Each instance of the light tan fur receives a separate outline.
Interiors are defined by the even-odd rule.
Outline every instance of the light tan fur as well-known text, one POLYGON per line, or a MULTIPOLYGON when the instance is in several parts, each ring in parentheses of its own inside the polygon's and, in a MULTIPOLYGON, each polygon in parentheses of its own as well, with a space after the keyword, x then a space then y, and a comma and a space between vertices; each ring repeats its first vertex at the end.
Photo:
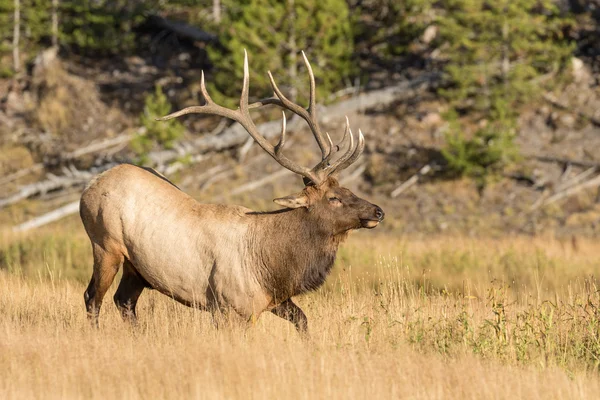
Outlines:
POLYGON ((153 288, 182 303, 216 313, 231 310, 247 321, 268 309, 291 321, 302 331, 306 331, 306 318, 290 297, 318 287, 323 282, 333 263, 339 242, 345 237, 348 230, 376 225, 377 218, 370 215, 379 208, 358 198, 332 180, 318 187, 309 186, 299 195, 306 198, 306 207, 261 214, 240 206, 201 204, 153 171, 124 163, 98 176, 83 192, 80 205, 81 218, 92 243, 94 259, 94 273, 85 295, 87 309, 91 318, 96 321, 103 297, 120 267, 124 264, 124 274, 114 299, 125 318, 135 318, 135 303, 145 287, 153 288), (343 211, 337 200, 327 200, 335 192, 338 197, 348 196, 346 201, 355 211, 356 216, 347 210, 341 215, 349 217, 345 221, 334 213, 343 211))
POLYGON ((325 280, 334 263, 338 247, 350 229, 373 228, 385 217, 381 208, 357 197, 347 189, 341 188, 334 176, 357 160, 365 148, 364 137, 360 131, 356 143, 347 118, 343 139, 334 147, 330 136, 319 127, 316 111, 314 75, 306 56, 302 53, 309 76, 310 88, 309 105, 306 109, 285 98, 270 75, 271 86, 277 97, 264 100, 253 105, 248 104, 249 76, 248 59, 245 53, 243 87, 238 110, 229 109, 215 103, 209 96, 202 76, 200 89, 205 101, 205 105, 189 107, 161 118, 166 120, 190 113, 218 115, 237 121, 272 158, 285 168, 303 177, 306 187, 299 193, 275 200, 284 210, 260 213, 238 206, 200 204, 177 188, 164 177, 155 171, 128 165, 117 166, 97 177, 84 191, 80 205, 81 218, 92 243, 95 270, 84 296, 89 316, 97 323, 99 310, 104 296, 122 264, 123 276, 114 298, 124 318, 135 320, 135 305, 144 288, 153 288, 185 304, 211 311, 215 315, 232 310, 246 320, 254 320, 265 310, 291 321, 302 334, 307 332, 307 318, 291 297, 318 288, 325 280), (286 120, 283 112, 281 135, 275 147, 260 134, 249 113, 250 108, 266 104, 276 105, 299 116, 307 122, 321 151, 322 159, 313 169, 299 165, 281 153, 286 141, 286 120), (340 149, 348 147, 346 151, 334 159, 340 149))

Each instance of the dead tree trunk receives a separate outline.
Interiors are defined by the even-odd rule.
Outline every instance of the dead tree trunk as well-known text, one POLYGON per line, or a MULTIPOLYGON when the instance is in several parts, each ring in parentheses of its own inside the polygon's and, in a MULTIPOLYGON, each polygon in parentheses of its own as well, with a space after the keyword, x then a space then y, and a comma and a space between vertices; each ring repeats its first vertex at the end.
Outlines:
POLYGON ((220 0, 213 0, 213 18, 214 20, 218 25, 221 21, 221 7, 220 0))
POLYGON ((52 6, 51 29, 51 36, 52 46, 56 47, 57 45, 58 47, 58 16, 59 0, 52 0, 52 6))

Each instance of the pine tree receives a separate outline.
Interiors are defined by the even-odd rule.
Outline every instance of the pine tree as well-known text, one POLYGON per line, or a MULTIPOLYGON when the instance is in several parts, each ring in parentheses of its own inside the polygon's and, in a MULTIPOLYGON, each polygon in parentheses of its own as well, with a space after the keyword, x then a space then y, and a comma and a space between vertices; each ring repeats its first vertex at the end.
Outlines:
POLYGON ((23 43, 22 47, 27 54, 31 58, 35 56, 41 47, 50 42, 51 30, 51 13, 52 9, 51 2, 47 0, 21 0, 22 4, 21 9, 22 19, 23 43))
MULTIPOLYGON (((2 67, 0 67, 0 76, 8 63, 1 58, 11 51, 12 42, 13 20, 13 0, 0 0, 0 58, 2 67)), ((5 69, 10 70, 10 67, 5 69)))
POLYGON ((518 106, 538 95, 542 87, 535 79, 544 74, 563 70, 574 49, 562 33, 569 20, 561 16, 555 2, 550 0, 445 0, 446 13, 439 18, 441 40, 448 46, 444 52, 449 59, 445 70, 450 87, 440 92, 458 108, 475 110, 493 114, 496 107, 505 107, 511 110, 517 110, 518 106))
POLYGON ((240 91, 243 72, 243 50, 247 49, 249 55, 252 95, 263 97, 272 95, 266 71, 270 70, 275 73, 278 85, 289 94, 288 88, 301 86, 305 81, 302 72, 302 59, 299 55, 300 50, 304 50, 311 63, 316 78, 321 100, 325 99, 328 93, 339 86, 353 71, 350 59, 353 47, 351 27, 348 8, 344 0, 246 0, 238 1, 229 0, 223 1, 224 11, 219 38, 226 51, 212 49, 209 54, 215 65, 214 85, 219 93, 237 99, 240 91), (296 74, 303 79, 299 83, 294 76, 296 74))
POLYGON ((434 17, 433 8, 434 0, 384 0, 358 1, 354 0, 352 5, 354 24, 354 36, 370 47, 369 51, 384 59, 397 55, 404 55, 412 52, 411 45, 423 35, 425 29, 431 24, 434 17))
POLYGON ((90 55, 97 54, 116 54, 134 49, 135 43, 135 33, 132 29, 145 18, 145 12, 158 6, 156 1, 145 2, 140 0, 134 1, 118 0, 114 1, 102 0, 63 0, 60 4, 60 12, 61 18, 60 29, 61 43, 75 51, 90 55))
POLYGON ((16 69, 20 69, 22 64, 35 56, 41 47, 44 38, 48 36, 48 31, 50 27, 49 20, 49 4, 43 0, 21 0, 18 2, 19 6, 19 19, 18 24, 15 24, 15 15, 14 10, 17 3, 13 0, 0 0, 0 58, 2 66, 0 69, 0 77, 6 77, 12 75, 16 69), (13 61, 9 63, 5 59, 10 50, 14 51, 13 61))
POLYGON ((565 70, 574 48, 563 35, 563 29, 570 23, 569 19, 561 16, 555 2, 550 0, 445 0, 442 7, 444 11, 437 20, 440 28, 441 48, 447 60, 445 69, 447 85, 438 92, 450 102, 450 128, 447 137, 448 145, 444 152, 450 169, 456 173, 475 176, 484 183, 487 176, 514 160, 518 150, 514 141, 520 107, 526 103, 537 100, 543 89, 551 89, 562 81, 557 78, 565 70), (545 87, 539 78, 550 73, 555 74, 555 78, 548 80, 545 87), (482 127, 469 130, 465 120, 473 126, 482 127))
POLYGON ((146 130, 145 134, 136 136, 131 143, 133 150, 139 155, 142 162, 144 162, 146 154, 157 145, 169 148, 184 134, 184 128, 180 121, 174 120, 162 122, 157 122, 156 118, 164 116, 171 112, 171 106, 160 85, 156 85, 154 93, 148 95, 145 99, 145 103, 144 110, 140 117, 140 123, 146 130))

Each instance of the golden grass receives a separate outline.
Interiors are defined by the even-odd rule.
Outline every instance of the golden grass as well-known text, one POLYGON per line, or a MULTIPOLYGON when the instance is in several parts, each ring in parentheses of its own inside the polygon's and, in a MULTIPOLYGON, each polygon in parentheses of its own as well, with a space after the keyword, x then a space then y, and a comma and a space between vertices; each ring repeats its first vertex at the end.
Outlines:
MULTIPOLYGON (((390 398, 595 398, 600 386, 596 373, 585 369, 565 371, 554 366, 535 363, 524 365, 476 356, 466 346, 450 356, 411 343, 403 333, 406 327, 393 328, 379 311, 377 296, 316 294, 300 299, 311 318, 312 341, 302 342, 289 324, 270 315, 264 315, 256 326, 248 330, 215 330, 206 314, 182 307, 159 295, 146 293, 140 302, 141 326, 135 331, 122 323, 113 306, 107 300, 98 332, 88 326, 83 310, 82 297, 83 285, 67 281, 43 282, 29 281, 4 273, 0 277, 0 354, 0 397, 5 398, 231 398, 363 398, 367 397, 390 398)), ((391 316, 399 319, 416 305, 423 306, 418 299, 398 299, 391 316)), ((428 313, 429 317, 442 318, 442 309, 434 305, 428 313)), ((476 306, 473 312, 480 313, 485 311, 476 306)))
POLYGON ((106 296, 98 331, 87 325, 82 296, 90 266, 89 246, 77 227, 60 231, 51 229, 29 236, 0 235, 0 398, 366 398, 524 398, 529 399, 596 398, 600 385, 600 298, 593 275, 600 264, 599 246, 593 241, 580 241, 576 246, 551 239, 512 238, 499 240, 438 237, 427 241, 362 234, 353 235, 341 251, 338 264, 324 288, 297 299, 309 318, 311 341, 303 342, 289 323, 265 313, 254 327, 216 330, 206 313, 184 307, 153 291, 143 293, 138 308, 140 324, 135 330, 122 322, 112 302, 112 291, 106 296))

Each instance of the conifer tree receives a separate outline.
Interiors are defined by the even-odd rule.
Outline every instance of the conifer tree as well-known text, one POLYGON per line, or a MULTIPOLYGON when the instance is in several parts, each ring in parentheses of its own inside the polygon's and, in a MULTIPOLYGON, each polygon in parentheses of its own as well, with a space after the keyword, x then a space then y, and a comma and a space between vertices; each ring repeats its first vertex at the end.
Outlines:
POLYGON ((318 81, 317 86, 322 101, 330 91, 340 86, 353 70, 350 60, 353 48, 351 25, 347 3, 343 0, 245 0, 239 1, 227 0, 223 1, 224 11, 219 38, 226 51, 215 49, 210 50, 211 58, 215 64, 215 76, 213 80, 218 91, 224 95, 234 98, 239 96, 243 72, 243 50, 247 49, 250 59, 252 94, 256 96, 268 96, 272 94, 266 72, 270 70, 276 72, 278 85, 289 94, 289 88, 301 86, 304 81, 302 58, 298 55, 302 49, 306 52, 318 81), (303 80, 297 83, 294 77, 296 73, 303 80))
POLYGON ((440 92, 458 108, 470 109, 493 114, 495 108, 502 106, 514 111, 520 104, 534 98, 543 87, 534 79, 544 74, 563 70, 572 53, 573 48, 563 35, 563 29, 570 21, 559 14, 559 10, 554 0, 445 0, 445 13, 438 19, 441 39, 448 47, 444 52, 449 60, 445 68, 450 87, 440 92))
POLYGON ((140 123, 146 130, 145 135, 138 135, 132 140, 131 144, 133 149, 140 157, 141 161, 145 161, 145 157, 150 150, 157 145, 167 148, 171 148, 176 141, 184 134, 184 127, 179 121, 174 120, 163 122, 157 122, 156 118, 164 116, 170 113, 172 108, 160 85, 156 85, 154 93, 146 96, 144 109, 140 117, 140 123))
POLYGON ((145 18, 144 12, 157 5, 153 2, 118 0, 113 1, 103 0, 63 0, 60 4, 61 25, 60 23, 61 42, 72 49, 90 55, 99 54, 114 54, 131 50, 135 45, 135 33, 132 29, 145 18))
POLYGON ((559 75, 565 70, 574 49, 562 32, 571 21, 560 14, 555 2, 550 0, 445 0, 437 21, 440 28, 440 44, 447 61, 445 68, 447 86, 438 91, 450 102, 451 110, 447 115, 451 123, 448 133, 448 147, 443 151, 450 167, 455 173, 472 175, 485 180, 486 176, 515 159, 517 150, 514 139, 516 133, 518 112, 523 104, 537 99, 542 91, 560 83, 559 75), (470 131, 457 115, 465 116, 477 129, 470 131), (556 77, 547 81, 545 87, 539 77, 552 72, 556 77))

